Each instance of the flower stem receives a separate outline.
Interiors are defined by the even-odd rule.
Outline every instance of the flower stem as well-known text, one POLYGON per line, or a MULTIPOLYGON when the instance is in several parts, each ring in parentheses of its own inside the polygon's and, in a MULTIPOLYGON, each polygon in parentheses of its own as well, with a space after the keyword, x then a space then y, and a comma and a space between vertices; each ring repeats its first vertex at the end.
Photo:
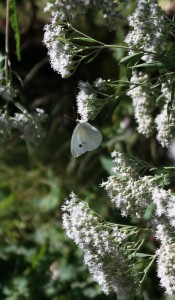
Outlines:
POLYGON ((139 287, 141 285, 146 277, 148 272, 150 268, 153 264, 156 258, 157 258, 157 254, 153 255, 153 256, 150 262, 146 268, 145 268, 143 277, 142 278, 140 282, 139 283, 139 287))

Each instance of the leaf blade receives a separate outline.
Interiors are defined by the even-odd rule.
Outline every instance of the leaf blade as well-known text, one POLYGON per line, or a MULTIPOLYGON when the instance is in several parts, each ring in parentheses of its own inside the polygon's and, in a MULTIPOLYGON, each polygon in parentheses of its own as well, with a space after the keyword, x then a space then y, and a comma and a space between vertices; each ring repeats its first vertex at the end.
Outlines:
POLYGON ((10 22, 13 29, 15 38, 16 46, 16 52, 17 58, 20 62, 21 58, 20 43, 20 40, 19 26, 18 17, 16 4, 16 0, 10 0, 10 22))

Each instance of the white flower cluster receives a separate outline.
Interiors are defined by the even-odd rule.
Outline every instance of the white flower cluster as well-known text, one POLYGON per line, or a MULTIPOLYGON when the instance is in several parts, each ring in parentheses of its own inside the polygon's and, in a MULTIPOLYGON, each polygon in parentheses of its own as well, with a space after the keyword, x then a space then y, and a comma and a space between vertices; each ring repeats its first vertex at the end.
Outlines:
POLYGON ((103 16, 109 26, 112 27, 117 24, 116 23, 116 19, 119 15, 117 9, 118 11, 118 5, 117 1, 111 0, 102 0, 98 1, 94 0, 73 0, 75 1, 69 0, 53 0, 55 1, 50 0, 49 3, 48 1, 44 10, 46 12, 51 12, 53 16, 57 11, 59 13, 59 17, 61 20, 68 19, 73 19, 82 14, 82 13, 86 13, 86 11, 90 8, 94 7, 103 12, 103 16))
POLYGON ((127 216, 129 215, 135 218, 141 218, 144 214, 147 207, 151 202, 151 195, 154 184, 151 182, 152 177, 150 176, 139 177, 135 170, 132 166, 130 161, 121 153, 114 151, 111 156, 114 157, 114 161, 115 166, 113 170, 114 175, 110 176, 107 181, 100 185, 106 189, 111 200, 121 211, 122 216, 127 216))
POLYGON ((128 19, 129 20, 129 24, 133 29, 128 34, 125 39, 125 41, 131 49, 130 48, 129 55, 139 51, 146 51, 151 53, 145 55, 141 58, 147 62, 151 62, 154 58, 154 54, 159 54, 165 49, 166 45, 166 38, 169 33, 169 30, 167 30, 166 22, 167 22, 164 14, 158 5, 151 0, 138 0, 137 8, 131 17, 130 15, 128 19))
POLYGON ((26 141, 33 144, 37 145, 45 136, 45 132, 41 125, 45 120, 46 122, 46 115, 42 109, 36 109, 36 113, 32 114, 16 113, 13 118, 12 121, 12 125, 11 125, 14 129, 19 130, 22 134, 21 138, 22 137, 26 141))
POLYGON ((67 0, 56 0, 52 1, 52 0, 46 3, 46 7, 44 8, 44 12, 51 12, 53 16, 57 10, 59 13, 59 18, 62 20, 69 18, 73 19, 74 18, 79 14, 85 13, 86 9, 90 6, 91 0, 73 0, 75 1, 67 0))
POLYGON ((157 217, 162 218, 166 220, 166 223, 168 223, 173 227, 175 227, 175 195, 170 191, 172 190, 165 190, 162 188, 154 187, 153 191, 152 192, 152 199, 156 207, 155 213, 157 217))
POLYGON ((17 130, 21 132, 23 137, 26 141, 30 143, 36 144, 46 135, 41 125, 46 119, 46 115, 42 109, 37 108, 35 113, 31 114, 26 111, 20 104, 14 101, 14 99, 16 96, 16 92, 13 88, 10 81, 4 77, 3 73, 0 74, 0 96, 4 99, 6 103, 4 107, 0 111, 0 143, 4 143, 13 137, 13 132, 17 130), (14 113, 13 116, 9 114, 7 107, 8 101, 12 101, 16 107, 18 107, 21 111, 21 113, 14 113))
POLYGON ((75 55, 76 55, 78 50, 76 46, 72 44, 69 40, 65 38, 65 35, 64 28, 57 23, 58 15, 59 14, 55 14, 55 15, 52 19, 52 20, 51 24, 45 26, 44 28, 45 32, 44 35, 44 39, 43 41, 46 46, 48 49, 48 55, 50 59, 50 63, 53 70, 59 73, 62 77, 62 78, 66 78, 70 76, 72 73, 75 67, 76 62, 74 60, 75 55))
POLYGON ((175 108, 171 108, 171 110, 168 114, 168 106, 166 103, 161 112, 156 118, 155 122, 156 122, 158 132, 157 136, 157 140, 160 142, 163 147, 168 147, 172 141, 175 135, 175 108))
POLYGON ((149 80, 148 75, 142 72, 133 71, 132 76, 130 80, 130 89, 126 94, 132 98, 134 108, 135 118, 138 124, 138 131, 148 137, 157 129, 157 139, 163 147, 168 147, 171 143, 175 137, 175 99, 171 99, 173 87, 172 88, 173 80, 170 76, 163 77, 157 81, 157 88, 152 89, 152 84, 149 80), (161 112, 154 118, 152 113, 155 109, 157 104, 161 112), (161 98, 160 104, 155 102, 156 98, 161 98))
POLYGON ((162 79, 161 88, 161 92, 164 99, 163 109, 162 107, 160 114, 158 114, 155 120, 155 122, 157 129, 158 134, 157 135, 157 139, 161 144, 164 147, 168 147, 171 143, 173 139, 175 136, 175 99, 172 99, 174 101, 171 101, 172 88, 172 82, 171 78, 166 77, 163 81, 162 79))
POLYGON ((45 135, 44 129, 42 128, 41 123, 42 123, 46 120, 46 116, 43 110, 41 109, 36 109, 36 113, 32 114, 27 113, 15 113, 13 117, 1 112, 0 117, 0 143, 3 143, 11 138, 15 129, 21 132, 22 136, 27 142, 35 144, 38 144, 40 141, 45 135))
POLYGON ((149 79, 148 75, 141 72, 133 71, 132 76, 130 80, 131 84, 130 89, 127 93, 127 95, 131 97, 133 102, 135 117, 138 124, 138 132, 148 137, 153 133, 154 127, 154 122, 153 118, 151 114, 153 110, 155 103, 153 96, 150 92, 150 88, 151 84, 148 79, 149 79), (146 84, 142 85, 144 82, 148 82, 146 84), (135 88, 134 85, 138 85, 135 88))
POLYGON ((157 255, 157 270, 158 276, 160 279, 161 286, 165 289, 166 294, 171 295, 175 294, 175 245, 174 238, 170 231, 166 229, 166 225, 159 224, 157 227, 156 234, 157 239, 160 240, 160 248, 156 251, 157 255))
POLYGON ((15 90, 12 87, 10 82, 7 82, 6 78, 1 74, 0 75, 0 98, 1 96, 4 100, 8 101, 12 101, 14 97, 15 99, 16 94, 15 90))
MULTIPOLYGON (((79 92, 76 99, 77 105, 77 111, 83 121, 94 120, 100 111, 109 100, 108 98, 101 98, 97 97, 97 93, 89 82, 84 82, 80 81, 79 86, 79 92)), ((100 80, 94 82, 94 87, 98 88, 99 90, 105 88, 106 86, 106 81, 99 79, 100 80)))
POLYGON ((104 293, 108 294, 112 291, 117 293, 117 299, 122 300, 129 300, 133 298, 133 294, 135 287, 133 281, 131 270, 129 268, 131 262, 127 251, 129 251, 129 246, 126 242, 127 235, 124 231, 119 229, 116 225, 111 226, 107 223, 99 222, 98 218, 94 215, 85 202, 83 202, 72 192, 69 199, 67 199, 62 207, 63 215, 63 225, 69 238, 73 239, 75 242, 81 249, 84 253, 84 262, 88 267, 93 278, 101 287, 104 293), (128 245, 125 247, 122 245, 124 244, 128 245))

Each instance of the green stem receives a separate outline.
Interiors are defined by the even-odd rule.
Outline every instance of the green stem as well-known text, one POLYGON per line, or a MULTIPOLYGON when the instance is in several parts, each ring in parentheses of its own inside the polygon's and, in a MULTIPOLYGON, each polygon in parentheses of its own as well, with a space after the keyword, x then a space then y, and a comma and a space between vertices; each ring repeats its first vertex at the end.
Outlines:
POLYGON ((141 240, 141 241, 135 250, 135 253, 138 252, 138 251, 141 247, 145 241, 145 239, 141 240))
POLYGON ((88 38, 89 40, 89 38, 95 42, 96 42, 101 45, 104 46, 105 46, 105 44, 93 38, 92 38, 85 34, 81 32, 77 29, 73 27, 70 23, 67 23, 67 26, 71 28, 77 33, 84 37, 88 38))
POLYGON ((7 80, 9 75, 8 73, 8 69, 9 55, 9 12, 10 0, 6 0, 6 22, 5 37, 5 55, 6 53, 5 62, 5 76, 7 80))
POLYGON ((148 266, 146 267, 144 271, 144 275, 139 283, 139 285, 141 285, 146 277, 149 270, 152 265, 157 257, 157 254, 155 254, 151 260, 148 266))
POLYGON ((23 114, 28 115, 29 115, 27 110, 18 102, 17 101, 13 101, 14 104, 23 114))
MULTIPOLYGON (((107 45, 102 42, 99 41, 81 32, 77 29, 73 27, 70 23, 67 23, 67 26, 71 28, 75 32, 79 34, 81 35, 79 36, 82 36, 92 40, 100 45, 101 46, 94 46, 95 49, 96 48, 119 48, 127 50, 131 50, 136 51, 136 49, 134 48, 129 47, 121 45, 107 45)), ((142 52, 148 54, 153 54, 153 55, 156 53, 148 51, 144 51, 142 52)), ((89 48, 93 48, 93 46, 91 47, 89 48)), ((81 40, 81 37, 80 38, 81 40)), ((139 49, 138 50, 139 52, 139 49)))
POLYGON ((119 95, 114 96, 114 100, 115 98, 116 100, 123 95, 127 94, 125 93, 132 90, 138 86, 143 86, 150 82, 150 81, 154 81, 156 79, 161 77, 165 77, 166 75, 170 75, 175 73, 173 72, 172 72, 165 74, 156 76, 156 77, 149 79, 143 82, 138 84, 139 83, 133 83, 135 82, 131 83, 128 83, 134 85, 130 88, 121 92, 119 95))

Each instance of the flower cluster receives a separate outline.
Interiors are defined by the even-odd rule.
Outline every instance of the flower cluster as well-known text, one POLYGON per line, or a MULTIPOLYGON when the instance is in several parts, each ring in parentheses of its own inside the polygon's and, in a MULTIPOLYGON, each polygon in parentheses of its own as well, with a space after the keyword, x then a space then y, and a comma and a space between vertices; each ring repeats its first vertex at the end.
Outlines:
POLYGON ((36 112, 33 114, 16 113, 13 118, 12 121, 12 127, 17 130, 21 132, 22 135, 20 136, 26 141, 33 144, 37 145, 44 137, 45 136, 45 132, 41 125, 41 123, 45 122, 47 117, 46 116, 46 115, 42 109, 36 109, 36 112))
POLYGON ((130 81, 130 88, 126 95, 131 97, 133 102, 135 117, 138 124, 138 131, 148 137, 157 129, 157 139, 163 147, 168 147, 171 143, 175 137, 175 98, 171 98, 173 89, 173 78, 169 76, 163 76, 157 80, 157 87, 153 88, 150 80, 147 74, 143 73, 144 72, 133 71, 130 81), (159 109, 160 113, 158 113, 156 117, 153 117, 153 110, 154 112, 154 116, 156 112, 155 108, 159 109), (156 99, 160 99, 160 101, 156 103, 156 99))
POLYGON ((130 89, 127 93, 132 99, 133 104, 134 108, 135 117, 138 124, 138 131, 148 137, 152 134, 154 127, 154 122, 153 118, 151 114, 155 106, 154 96, 151 94, 150 89, 151 83, 149 82, 149 78, 147 74, 145 74, 142 72, 133 71, 132 76, 130 81, 131 85, 130 89))
POLYGON ((110 176, 106 182, 103 182, 101 186, 106 189, 111 200, 121 211, 122 216, 126 216, 130 215, 136 218, 141 218, 144 214, 147 207, 151 202, 151 195, 154 184, 151 176, 146 176, 140 177, 136 171, 136 170, 132 165, 133 161, 128 159, 124 154, 114 151, 111 156, 114 157, 114 163, 115 167, 113 169, 114 174, 110 176))
POLYGON ((102 0, 98 1, 94 0, 73 0, 75 1, 67 0, 53 0, 55 1, 50 0, 49 3, 48 1, 44 10, 46 12, 51 12, 54 16, 55 12, 59 12, 59 17, 61 20, 68 19, 73 19, 79 15, 86 12, 88 9, 94 7, 98 9, 96 10, 102 11, 104 19, 110 27, 112 27, 116 24, 116 20, 119 15, 118 12, 118 5, 117 1, 111 0, 102 0))
POLYGON ((67 0, 56 0, 52 1, 52 0, 46 3, 46 7, 44 9, 45 12, 51 12, 53 16, 57 10, 59 13, 59 17, 62 21, 63 20, 68 18, 73 19, 78 15, 84 13, 89 7, 91 3, 91 0, 73 0, 75 1, 67 0))
MULTIPOLYGON (((131 78, 131 88, 128 93, 128 95, 132 98, 135 111, 135 117, 138 124, 138 131, 148 137, 152 134, 155 128, 157 129, 157 139, 163 147, 168 147, 175 136, 175 106, 174 99, 171 99, 172 83, 172 79, 168 77, 163 79, 161 78, 157 84, 162 89, 156 90, 163 101, 163 105, 158 104, 160 111, 154 121, 152 114, 152 112, 156 106, 156 99, 159 98, 155 94, 156 89, 150 89, 151 85, 148 81, 148 75, 141 72, 134 71, 131 78), (139 84, 134 88, 132 88, 133 83, 139 84), (148 82, 143 84, 144 80, 148 82), (169 106, 171 101, 171 107, 169 106)), ((151 0, 138 0, 137 7, 133 15, 129 17, 129 24, 133 29, 128 34, 125 39, 125 41, 130 48, 129 54, 137 53, 139 51, 143 51, 144 53, 141 59, 151 63, 155 58, 156 55, 160 55, 167 47, 167 38, 170 33, 170 23, 158 5, 151 0)))
POLYGON ((165 50, 166 46, 166 38, 169 33, 169 30, 167 30, 167 20, 164 14, 161 10, 159 6, 151 0, 138 0, 137 8, 131 17, 130 15, 128 19, 129 20, 129 24, 133 29, 128 34, 125 39, 125 41, 128 45, 130 49, 129 54, 132 54, 139 51, 143 51, 148 52, 141 58, 147 62, 151 62, 154 58, 154 54, 159 54, 165 50))
POLYGON ((15 91, 11 85, 10 81, 8 81, 1 73, 0 75, 0 97, 1 97, 6 101, 12 101, 14 97, 15 99, 16 93, 15 91))
POLYGON ((175 294, 175 266, 174 268, 175 262, 175 244, 173 235, 171 231, 167 229, 165 225, 160 223, 157 227, 156 234, 157 239, 160 240, 160 246, 158 250, 156 251, 157 255, 157 270, 158 276, 160 279, 161 286, 165 289, 166 294, 171 295, 175 294))
POLYGON ((100 91, 104 90, 107 86, 107 82, 105 80, 99 79, 94 82, 93 86, 92 85, 88 82, 86 82, 80 81, 79 86, 79 92, 76 99, 77 103, 77 111, 79 115, 80 115, 82 120, 86 121, 90 120, 94 120, 103 107, 108 103, 110 99, 107 95, 107 97, 101 96, 100 98, 100 91), (98 91, 92 87, 98 88, 98 91))
POLYGON ((58 19, 58 14, 54 14, 56 15, 52 18, 52 20, 51 24, 45 26, 44 28, 45 32, 44 35, 44 39, 43 41, 46 46, 48 50, 48 55, 50 59, 50 63, 53 70, 57 72, 64 78, 69 77, 72 73, 74 70, 76 66, 76 62, 74 59, 78 51, 78 48, 72 43, 67 39, 65 37, 65 32, 64 27, 59 24, 58 19))
POLYGON ((164 147, 168 147, 171 143, 173 139, 175 136, 175 98, 171 99, 172 92, 173 88, 172 86, 173 82, 172 78, 167 77, 161 80, 161 92, 163 99, 163 107, 161 108, 161 112, 157 116, 155 120, 155 122, 157 129, 158 134, 157 135, 157 139, 161 144, 164 147))
POLYGON ((44 129, 42 128, 41 123, 42 123, 46 120, 46 116, 43 110, 41 109, 36 109, 36 112, 30 115, 27 111, 22 113, 15 113, 13 117, 8 115, 7 113, 2 113, 1 111, 0 120, 0 143, 3 143, 11 138, 13 134, 13 132, 17 130, 21 133, 21 137, 27 142, 37 145, 45 135, 44 129))
POLYGON ((157 137, 158 141, 160 142, 163 147, 168 147, 173 139, 175 134, 175 108, 171 108, 171 112, 169 114, 168 111, 168 106, 166 103, 161 112, 156 118, 155 120, 157 127, 158 132, 157 137))
POLYGON ((116 225, 112 225, 104 222, 100 222, 96 215, 90 210, 86 203, 81 201, 74 193, 71 192, 70 199, 67 199, 62 207, 63 215, 63 225, 69 238, 73 239, 75 242, 81 249, 84 253, 84 262, 88 267, 91 274, 94 280, 97 281, 104 293, 108 294, 112 291, 117 293, 117 299, 122 300, 132 299, 137 279, 133 283, 132 270, 129 266, 131 263, 131 256, 129 255, 129 251, 134 251, 133 243, 127 243, 127 235, 125 230, 119 229, 116 225))
POLYGON ((168 225, 168 223, 173 227, 175 227, 175 195, 169 190, 165 190, 162 188, 154 187, 153 191, 152 192, 152 200, 156 207, 155 213, 158 218, 162 218, 167 221, 166 222, 168 225))
POLYGON ((16 96, 16 92, 13 87, 9 79, 4 76, 3 71, 0 74, 0 97, 2 97, 5 103, 4 107, 0 111, 0 143, 4 143, 12 138, 14 131, 18 131, 22 134, 22 138, 24 138, 27 142, 31 143, 36 144, 45 136, 44 130, 41 125, 46 119, 46 115, 42 109, 37 108, 35 112, 31 114, 19 103, 15 100, 16 96), (9 101, 13 103, 13 105, 17 107, 21 112, 19 113, 10 114, 8 109, 9 101))

